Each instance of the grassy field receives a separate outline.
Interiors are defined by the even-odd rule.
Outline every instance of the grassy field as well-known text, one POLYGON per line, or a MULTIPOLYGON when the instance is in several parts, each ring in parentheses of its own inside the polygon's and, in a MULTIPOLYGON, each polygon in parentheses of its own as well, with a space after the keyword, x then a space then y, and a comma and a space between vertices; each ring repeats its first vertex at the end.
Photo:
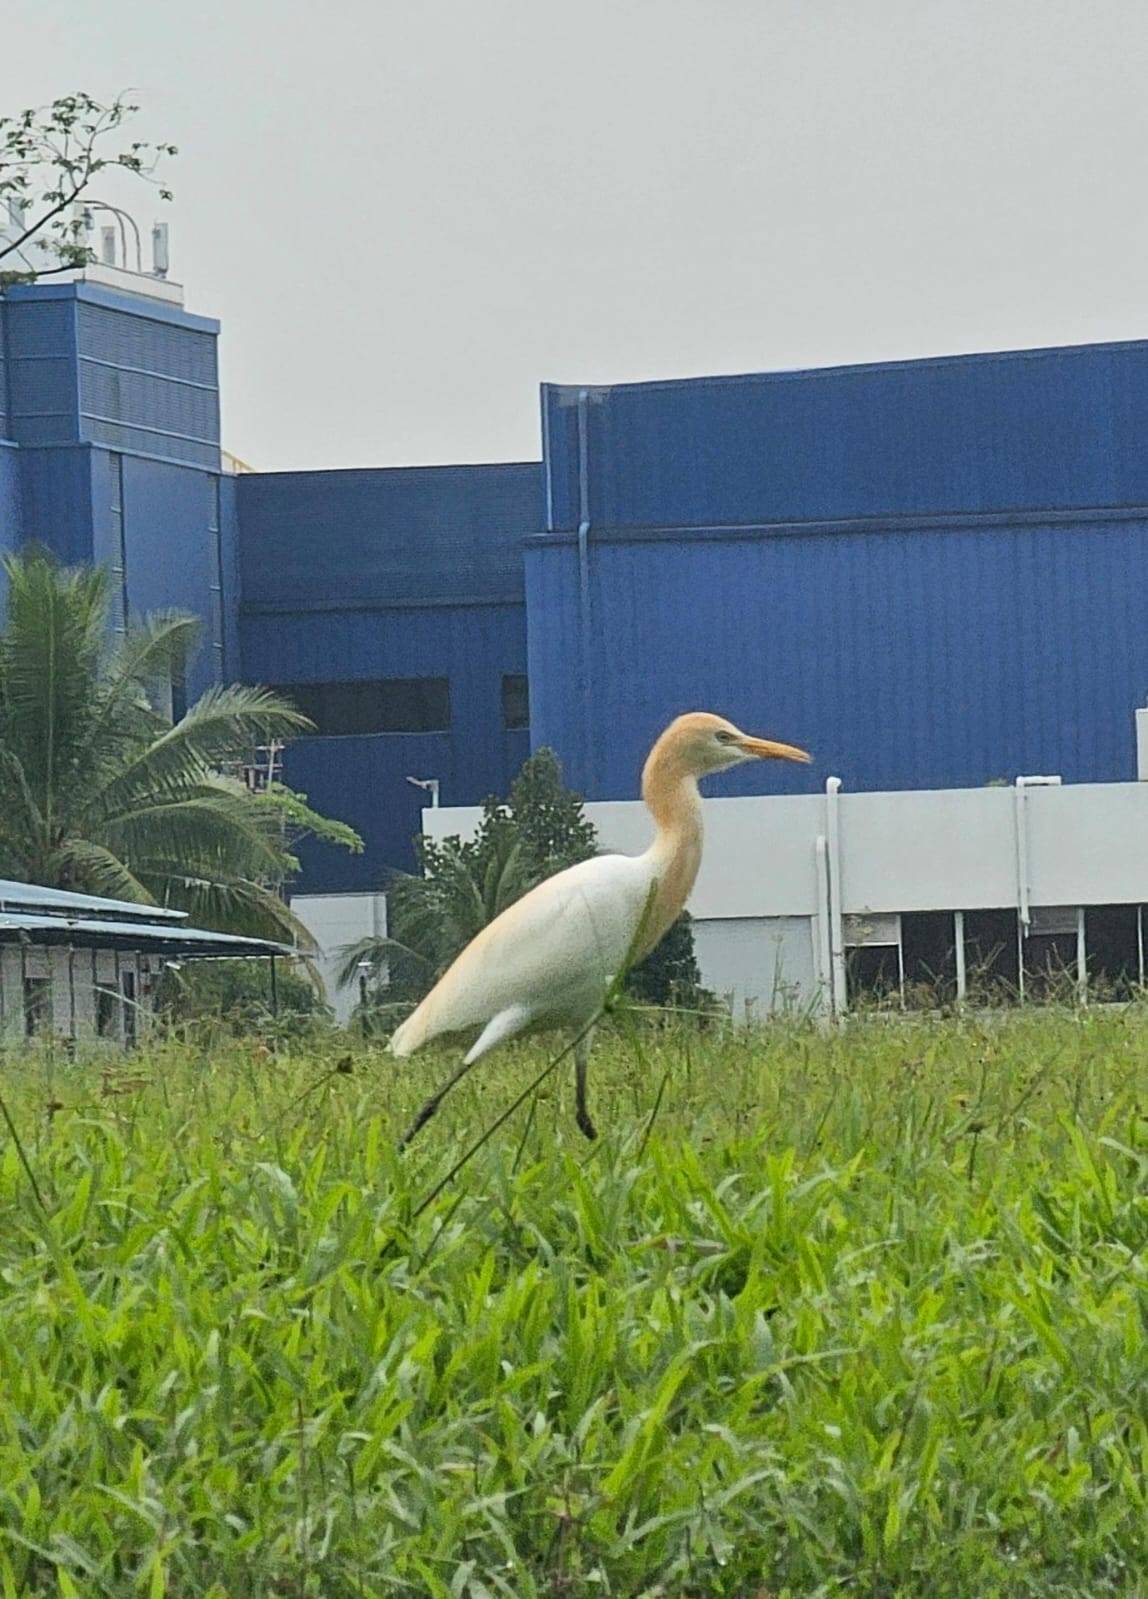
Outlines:
POLYGON ((1148 1192, 1148 1014, 1135 1010, 892 1023, 872 1018, 827 1037, 807 1029, 605 1038, 596 1054, 591 1086, 602 1138, 593 1149, 576 1133, 565 1066, 428 1204, 437 1181, 547 1058, 536 1044, 492 1060, 400 1159, 393 1139, 449 1057, 404 1063, 343 1041, 273 1055, 263 1045, 156 1045, 111 1068, 50 1057, 5 1059, 1 1086, 20 1144, 0 1125, 0 1594, 199 1599, 542 1596, 943 1596, 1148 1594, 1148 1192))

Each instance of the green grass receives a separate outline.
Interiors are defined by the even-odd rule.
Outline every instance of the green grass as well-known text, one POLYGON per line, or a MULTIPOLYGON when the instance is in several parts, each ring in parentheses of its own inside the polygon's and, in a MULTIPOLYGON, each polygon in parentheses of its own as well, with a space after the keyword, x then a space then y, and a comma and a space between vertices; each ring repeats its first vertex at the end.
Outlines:
POLYGON ((575 1130, 565 1065, 428 1207, 418 1208, 456 1157, 546 1059, 539 1044, 508 1051, 474 1075, 402 1159, 393 1138, 450 1063, 446 1054, 397 1065, 378 1052, 328 1043, 274 1056, 258 1045, 154 1045, 104 1075, 94 1063, 7 1056, 1 1083, 28 1164, 0 1125, 0 1595, 172 1596, 187 1599, 545 1596, 931 1596, 1148 1594, 1148 1193, 1148 1014, 1036 1012, 981 1021, 862 1021, 831 1037, 795 1027, 740 1037, 692 1032, 603 1040, 592 1067, 593 1105, 604 1137, 591 1149, 575 1130))

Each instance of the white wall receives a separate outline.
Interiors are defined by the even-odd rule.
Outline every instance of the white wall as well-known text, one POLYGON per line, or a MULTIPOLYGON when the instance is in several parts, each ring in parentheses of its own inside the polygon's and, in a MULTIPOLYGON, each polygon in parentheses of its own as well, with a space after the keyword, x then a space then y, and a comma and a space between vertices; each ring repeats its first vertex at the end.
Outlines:
MULTIPOLYGON (((735 1009, 743 1013, 748 999, 760 1015, 792 981, 800 990, 802 1004, 814 1007, 826 1001, 835 962, 827 953, 836 920, 873 913, 1119 904, 1148 904, 1148 782, 1122 784, 983 788, 838 795, 835 850, 828 795, 705 800, 705 857, 689 907, 696 920, 699 961, 707 987, 734 995, 735 1009), (817 840, 825 840, 827 883, 819 887, 817 840)), ((603 848, 637 853, 649 843, 652 823, 640 801, 587 804, 603 848)), ((424 810, 424 828, 432 837, 472 834, 481 816, 475 807, 424 810)), ((839 1005, 844 1001, 840 952, 835 986, 839 1005)))
POLYGON ((336 895, 294 896, 291 901, 291 909, 315 939, 320 952, 315 962, 323 981, 328 1003, 334 1008, 336 1019, 345 1025, 358 1001, 357 984, 339 986, 336 974, 342 963, 344 949, 365 937, 385 936, 387 927, 385 895, 379 894, 334 894, 336 895))
POLYGON ((771 1012, 798 1013, 815 1006, 819 990, 813 942, 813 919, 809 917, 737 918, 695 921, 695 949, 703 984, 729 1005, 735 1020, 751 1020, 771 1012))
MULTIPOLYGON (((9 1043, 25 1038, 24 977, 51 979, 51 1024, 53 1032, 61 1037, 93 1038, 96 1034, 96 987, 104 987, 120 993, 124 973, 135 973, 137 1004, 146 1004, 138 957, 133 953, 94 952, 86 948, 72 951, 60 946, 26 948, 22 956, 19 946, 7 945, 0 949, 0 1034, 9 1043)), ((122 1011, 117 1018, 119 1032, 122 1037, 122 1011)))

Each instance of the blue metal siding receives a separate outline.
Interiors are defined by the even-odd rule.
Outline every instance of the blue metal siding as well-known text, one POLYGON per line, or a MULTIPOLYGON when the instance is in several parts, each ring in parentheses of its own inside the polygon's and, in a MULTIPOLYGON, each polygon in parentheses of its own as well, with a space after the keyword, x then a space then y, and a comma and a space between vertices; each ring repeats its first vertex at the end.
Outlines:
POLYGON ((74 302, 64 299, 29 301, 15 299, 11 290, 6 302, 9 435, 20 444, 34 445, 77 442, 80 438, 77 414, 77 377, 74 302))
POLYGON ((716 709, 751 729, 808 746, 818 759, 809 770, 764 763, 717 779, 718 792, 741 793, 813 790, 834 772, 853 790, 976 785, 1026 772, 1058 772, 1068 781, 1122 780, 1135 773, 1133 711, 1148 695, 1148 516, 1137 518, 889 530, 843 530, 641 539, 603 537, 590 545, 588 700, 575 668, 582 640, 576 543, 569 539, 535 540, 526 552, 533 742, 556 746, 573 782, 595 798, 632 797, 648 744, 671 717, 686 709, 716 709))
POLYGON ((17 449, 0 442, 0 554, 12 553, 22 541, 22 497, 20 477, 20 455, 17 449))
POLYGON ((9 382, 7 320, 7 304, 4 296, 0 294, 0 440, 10 439, 9 414, 9 382))
POLYGON ((20 286, 9 291, 4 300, 10 435, 29 445, 72 443, 81 439, 125 451, 219 469, 219 407, 216 350, 218 324, 151 300, 117 294, 86 283, 20 286))
POLYGON ((242 680, 242 658, 239 615, 240 595, 239 552, 239 530, 235 476, 224 474, 219 478, 220 510, 220 548, 222 575, 222 610, 223 614, 222 673, 224 680, 229 682, 242 680))
POLYGON ((522 464, 243 475, 235 484, 241 530, 241 580, 244 606, 374 606, 439 599, 521 600, 523 589, 521 546, 526 535, 542 530, 541 474, 538 463, 522 464))
MULTIPOLYGON (((583 406, 590 519, 595 527, 715 526, 879 516, 1136 505, 1148 502, 1148 343, 968 356, 927 361, 590 389, 583 406)), ((546 386, 542 392, 550 528, 573 530, 580 518, 579 389, 546 386)))
POLYGON ((285 776, 325 812, 355 824, 367 843, 366 855, 354 858, 317 844, 303 846, 303 892, 332 892, 379 887, 389 868, 414 866, 410 842, 419 829, 420 793, 405 781, 407 776, 439 778, 443 803, 476 803, 492 792, 503 793, 529 750, 529 735, 502 729, 501 677, 526 670, 522 551, 524 538, 541 530, 541 473, 538 464, 243 475, 235 483, 239 536, 241 656, 246 680, 280 683, 399 677, 449 677, 453 722, 449 734, 392 735, 297 741, 286 754, 285 776))
POLYGON ((77 304, 78 400, 82 435, 102 445, 214 469, 219 468, 219 402, 215 333, 153 317, 141 306, 122 307, 81 297, 77 304))
POLYGON ((188 672, 188 690, 193 699, 218 675, 213 643, 213 558, 211 529, 214 480, 211 474, 127 455, 122 458, 124 535, 128 601, 133 616, 170 608, 193 612, 203 620, 202 644, 188 672))
POLYGON ((420 792, 406 782, 407 776, 439 778, 443 804, 475 803, 490 793, 503 793, 529 751, 529 734, 504 732, 501 723, 501 675, 526 670, 525 612, 521 605, 473 605, 348 612, 246 616, 243 622, 243 671, 247 681, 277 683, 392 677, 446 676, 450 679, 452 723, 450 732, 299 740, 288 749, 285 780, 304 791, 321 811, 352 823, 367 841, 367 853, 357 858, 315 843, 304 847, 303 892, 336 892, 379 887, 389 866, 413 867, 410 840, 419 829, 420 792))
POLYGON ((83 443, 66 447, 37 448, 25 446, 18 451, 23 501, 22 539, 42 544, 67 563, 86 563, 98 558, 93 547, 93 506, 92 449, 83 443))

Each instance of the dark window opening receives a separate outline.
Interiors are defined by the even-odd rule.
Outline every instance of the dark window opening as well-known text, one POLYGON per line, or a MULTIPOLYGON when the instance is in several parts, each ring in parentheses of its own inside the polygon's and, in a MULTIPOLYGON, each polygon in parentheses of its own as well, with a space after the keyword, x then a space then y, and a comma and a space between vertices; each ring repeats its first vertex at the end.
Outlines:
POLYGON ((905 979, 905 1004, 919 1008, 929 1008, 953 1003, 957 995, 957 967, 955 917, 951 911, 901 913, 902 950, 905 979))
POLYGON ((287 698, 314 723, 318 736, 336 736, 449 731, 451 723, 450 690, 448 678, 398 678, 394 679, 281 685, 275 691, 287 698))
POLYGON ((105 987, 96 987, 96 1029, 99 1037, 115 1037, 118 1032, 118 1016, 119 1004, 117 994, 105 987))
POLYGON ((525 674, 504 674, 502 678, 502 712, 504 729, 513 731, 524 730, 529 727, 529 708, 528 679, 525 674))
POLYGON ((49 1029, 51 1022, 51 980, 47 977, 25 977, 23 984, 25 1030, 28 1037, 44 1033, 49 1029))
POLYGON ((1087 908, 1085 912, 1085 943, 1090 996, 1099 1000, 1128 1000, 1134 997, 1140 985, 1140 907, 1133 905, 1109 905, 1087 908))
POLYGON ((1026 937, 1022 938, 1022 950, 1025 996, 1037 1001, 1072 1000, 1077 982, 1078 912, 1075 907, 1033 907, 1026 937))
POLYGON ((900 1004, 900 966, 897 946, 871 944, 849 948, 846 953, 846 972, 847 992, 851 1004, 857 1000, 887 1004, 891 999, 900 1004))
POLYGON ((966 973, 966 989, 971 998, 1011 1002, 1019 998, 1018 922, 1015 909, 965 911, 964 917, 966 973))
POLYGON ((135 1044, 137 1035, 138 1007, 136 1001, 136 977, 134 972, 126 971, 121 974, 121 985, 124 1041, 129 1045, 135 1044))

